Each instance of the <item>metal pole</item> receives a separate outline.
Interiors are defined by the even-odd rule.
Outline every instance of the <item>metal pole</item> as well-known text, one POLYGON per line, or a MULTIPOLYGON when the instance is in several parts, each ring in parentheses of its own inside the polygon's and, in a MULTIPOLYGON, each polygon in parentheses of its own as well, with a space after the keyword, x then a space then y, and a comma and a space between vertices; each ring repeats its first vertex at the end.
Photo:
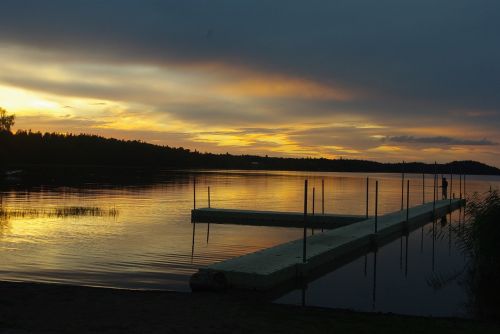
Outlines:
MULTIPOLYGON (((210 190, 210 186, 208 186, 208 208, 211 208, 211 201, 210 190)), ((207 226, 207 237, 206 241, 207 243, 209 242, 210 228, 210 223, 208 223, 207 226)))
POLYGON ((464 191, 464 198, 466 198, 466 174, 464 174, 463 179, 463 183, 464 183, 463 187, 464 191))
POLYGON ((402 173, 401 190, 401 210, 403 210, 403 206, 404 198, 403 200, 404 194, 404 178, 405 180, 404 166, 405 162, 403 160, 402 169, 402 173))
MULTIPOLYGON (((326 214, 325 213, 324 207, 325 209, 324 202, 325 202, 324 199, 324 179, 322 179, 322 215, 326 214)), ((321 231, 324 232, 323 224, 322 223, 322 227, 321 231)))
POLYGON ((315 187, 313 187, 312 192, 312 215, 315 215, 315 187))
POLYGON ((459 189, 460 187, 459 191, 460 197, 458 198, 462 199, 462 174, 460 174, 459 189))
POLYGON ((305 180, 304 189, 304 219, 303 238, 303 263, 306 263, 306 247, 307 229, 307 202, 308 194, 307 196, 308 190, 308 180, 305 180))
MULTIPOLYGON (((312 192, 313 190, 312 195, 312 214, 314 217, 315 213, 315 187, 313 187, 312 192)), ((314 235, 314 227, 312 227, 311 230, 312 235, 314 235)))
POLYGON ((406 197, 407 195, 406 202, 406 222, 408 222, 409 218, 409 194, 410 182, 411 181, 407 180, 407 192, 406 197))
POLYGON ((375 233, 377 233, 378 229, 378 181, 377 179, 375 186, 375 233))
MULTIPOLYGON (((452 201, 453 187, 453 174, 454 173, 450 172, 450 190, 449 192, 450 206, 452 201)), ((450 208, 450 213, 451 211, 451 206, 450 208)))
POLYGON ((194 176, 193 181, 193 208, 196 209, 196 179, 194 176))
POLYGON ((426 172, 422 173, 422 191, 423 189, 422 196, 422 204, 425 204, 425 173, 426 172))
POLYGON ((368 220, 369 210, 369 177, 367 177, 366 180, 366 217, 368 220))
POLYGON ((434 216, 435 211, 436 197, 436 173, 434 173, 434 177, 433 192, 433 218, 434 216))

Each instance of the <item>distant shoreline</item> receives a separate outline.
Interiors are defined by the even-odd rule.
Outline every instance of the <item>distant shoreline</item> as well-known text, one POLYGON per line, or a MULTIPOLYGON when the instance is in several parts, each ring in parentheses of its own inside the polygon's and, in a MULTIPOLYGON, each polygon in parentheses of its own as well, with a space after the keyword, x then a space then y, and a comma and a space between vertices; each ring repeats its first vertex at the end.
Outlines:
POLYGON ((49 176, 51 169, 62 171, 70 169, 83 171, 88 170, 98 173, 106 169, 114 169, 136 171, 140 169, 153 171, 197 169, 218 170, 231 170, 329 172, 390 173, 462 174, 475 175, 500 175, 500 169, 475 161, 467 160, 436 164, 413 162, 382 163, 374 161, 349 159, 299 158, 203 153, 182 148, 175 148, 167 146, 160 146, 138 141, 128 141, 89 135, 67 135, 50 133, 20 132, 14 134, 7 132, 0 132, 0 155, 3 159, 0 165, 0 176, 9 170, 22 169, 28 170, 35 175, 37 168, 49 176))

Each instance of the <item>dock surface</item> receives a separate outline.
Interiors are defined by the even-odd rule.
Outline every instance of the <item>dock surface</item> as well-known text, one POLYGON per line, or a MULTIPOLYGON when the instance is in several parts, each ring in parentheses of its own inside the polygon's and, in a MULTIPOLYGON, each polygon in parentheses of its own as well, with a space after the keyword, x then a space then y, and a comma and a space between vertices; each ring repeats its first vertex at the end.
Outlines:
POLYGON ((229 286, 244 289, 267 290, 303 276, 333 261, 341 261, 363 249, 399 236, 408 231, 415 229, 464 205, 466 200, 456 199, 452 200, 440 200, 435 203, 435 210, 432 202, 410 208, 407 222, 406 217, 406 210, 394 212, 378 217, 378 232, 374 233, 375 219, 371 218, 307 237, 307 262, 303 264, 303 239, 296 240, 252 253, 210 265, 199 270, 199 275, 223 275, 229 286))
MULTIPOLYGON (((240 225, 263 226, 292 227, 304 227, 304 214, 299 212, 258 211, 250 210, 225 209, 213 208, 201 208, 192 210, 192 222, 197 223, 231 224, 240 225)), ((358 222, 366 219, 366 216, 354 215, 326 214, 313 214, 307 214, 307 223, 310 228, 317 228, 332 229, 358 222)))

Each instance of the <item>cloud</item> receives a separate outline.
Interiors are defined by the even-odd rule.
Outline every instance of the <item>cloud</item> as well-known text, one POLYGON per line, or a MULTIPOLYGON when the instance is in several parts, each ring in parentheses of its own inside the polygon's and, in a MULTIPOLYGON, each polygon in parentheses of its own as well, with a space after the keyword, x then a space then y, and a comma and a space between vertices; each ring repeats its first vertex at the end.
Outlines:
POLYGON ((46 122, 40 119, 40 127, 65 130, 64 126, 89 132, 134 134, 160 142, 161 138, 193 148, 263 153, 334 156, 338 153, 390 159, 395 155, 423 157, 425 153, 415 148, 439 146, 468 148, 448 153, 456 156, 497 161, 500 119, 500 45, 497 41, 500 28, 500 2, 483 0, 456 0, 405 2, 394 0, 285 1, 171 0, 54 0, 47 2, 32 0, 1 0, 0 10, 0 103, 19 114, 19 125, 36 126, 36 118, 22 118, 42 107, 45 115, 54 107, 46 122), (490 139, 459 139, 464 132, 471 138, 486 137, 490 139))
POLYGON ((498 77, 500 73, 500 45, 496 42, 500 24, 500 3, 493 1, 446 0, 442 1, 426 0, 410 3, 393 0, 378 1, 362 0, 326 2, 289 0, 256 3, 252 1, 156 1, 110 0, 105 2, 96 0, 54 0, 50 2, 5 0, 0 5, 0 39, 7 43, 17 43, 72 53, 72 58, 112 59, 116 61, 157 64, 176 63, 185 65, 218 62, 265 72, 270 71, 326 84, 334 83, 350 89, 367 89, 390 98, 407 100, 408 104, 426 101, 430 104, 497 108, 500 102, 498 77))
POLYGON ((469 146, 491 146, 498 145, 498 143, 485 139, 476 140, 470 139, 459 139, 442 136, 430 137, 399 136, 392 136, 381 139, 384 141, 399 143, 420 144, 428 144, 451 145, 456 145, 460 146, 464 145, 469 146))

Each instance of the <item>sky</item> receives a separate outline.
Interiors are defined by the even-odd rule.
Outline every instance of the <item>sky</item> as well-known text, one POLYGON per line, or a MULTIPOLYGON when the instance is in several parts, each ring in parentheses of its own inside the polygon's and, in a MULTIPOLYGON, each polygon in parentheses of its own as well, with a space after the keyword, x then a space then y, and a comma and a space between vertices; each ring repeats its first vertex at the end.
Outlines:
POLYGON ((498 0, 344 0, 328 1, 164 0, 0 0, 0 106, 16 116, 15 129, 69 133, 89 133, 124 139, 137 139, 161 145, 178 146, 200 151, 278 156, 366 159, 380 161, 425 161, 477 160, 500 167, 500 4, 498 0))

